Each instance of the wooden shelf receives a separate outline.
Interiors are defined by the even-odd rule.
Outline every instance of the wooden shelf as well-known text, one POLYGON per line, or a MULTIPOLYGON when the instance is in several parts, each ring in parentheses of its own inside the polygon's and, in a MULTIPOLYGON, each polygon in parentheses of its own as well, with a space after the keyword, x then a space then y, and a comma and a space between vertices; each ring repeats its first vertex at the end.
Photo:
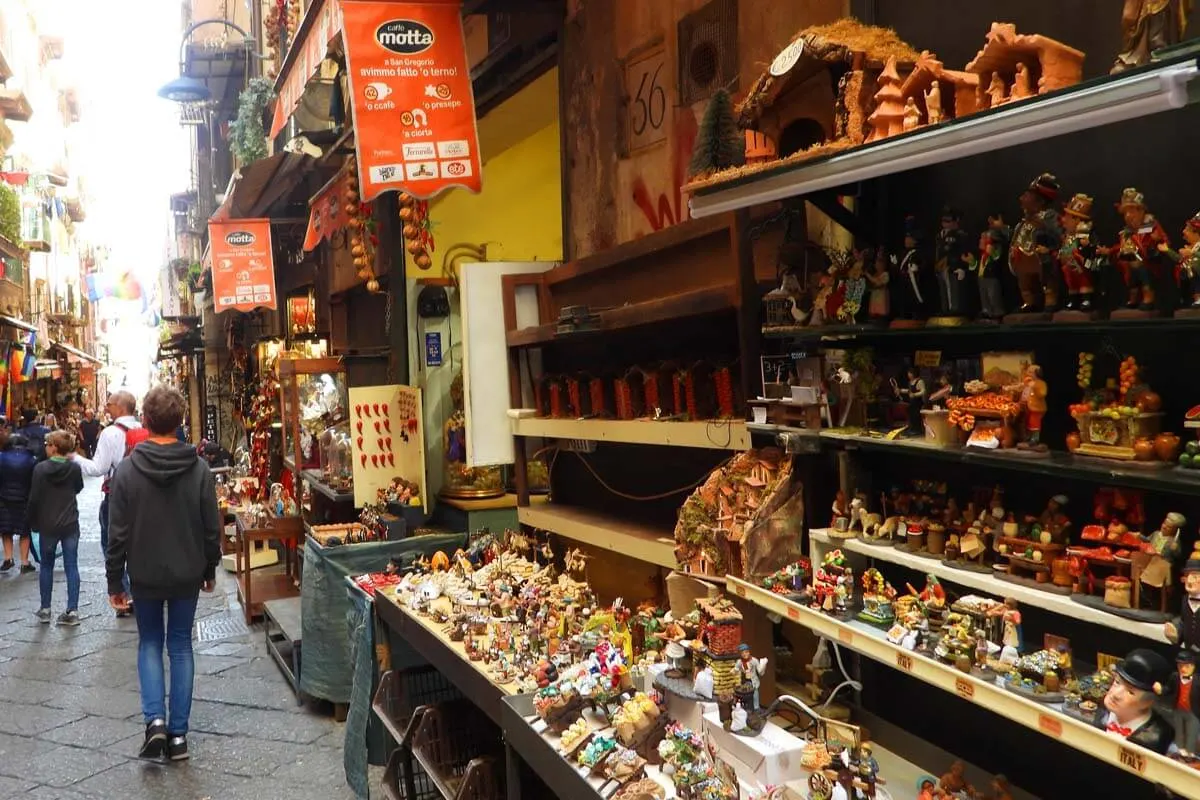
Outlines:
POLYGON ((637 523, 620 520, 594 511, 559 505, 549 504, 543 506, 518 508, 518 519, 522 524, 548 531, 578 542, 622 554, 649 563, 673 569, 678 566, 675 554, 675 541, 671 533, 637 523))
POLYGON ((736 287, 731 284, 695 290, 600 311, 598 329, 564 334, 557 334, 557 324, 553 322, 510 331, 506 335, 508 347, 521 347, 541 345, 553 341, 561 341, 613 331, 634 328, 645 325, 730 310, 736 306, 736 287))
POLYGON ((875 560, 899 565, 923 574, 932 574, 944 581, 977 590, 998 598, 1013 597, 1022 604, 1044 609, 1065 616, 1167 645, 1162 623, 1137 622, 1071 601, 1070 596, 1041 591, 1020 584, 1001 580, 993 575, 952 567, 938 559, 924 557, 892 547, 868 544, 858 539, 833 539, 826 528, 809 531, 810 540, 826 550, 836 548, 875 560))
POLYGON ((888 642, 883 631, 861 622, 838 620, 730 575, 726 583, 731 592, 774 614, 801 624, 820 636, 1028 728, 1107 763, 1139 776, 1152 784, 1162 784, 1185 797, 1200 797, 1200 772, 1184 765, 1113 736, 1102 730, 1061 712, 1058 705, 1037 703, 1007 691, 998 682, 975 677, 928 657, 899 647, 888 642))
POLYGON ((636 444, 730 450, 744 450, 750 448, 750 438, 744 420, 674 421, 636 420, 562 419, 525 417, 512 419, 513 435, 536 437, 636 444))
MULTIPOLYGON (((465 512, 475 512, 516 508, 518 504, 516 494, 508 493, 498 497, 482 499, 465 499, 439 496, 439 502, 465 512)), ((530 500, 531 504, 543 504, 549 501, 547 495, 531 495, 530 500)))

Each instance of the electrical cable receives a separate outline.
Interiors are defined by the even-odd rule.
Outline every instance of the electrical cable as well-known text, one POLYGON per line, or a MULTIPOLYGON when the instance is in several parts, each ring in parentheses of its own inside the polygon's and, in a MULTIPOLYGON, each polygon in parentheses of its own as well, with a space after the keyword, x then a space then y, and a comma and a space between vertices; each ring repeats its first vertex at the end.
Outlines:
POLYGON ((843 689, 848 687, 857 692, 861 692, 863 688, 861 682, 855 680, 850 677, 843 663, 840 647, 835 643, 829 640, 823 640, 829 642, 833 649, 834 657, 839 670, 844 680, 834 688, 826 699, 819 708, 826 708, 832 703, 836 695, 843 689))
MULTIPOLYGON (((705 473, 702 477, 684 487, 648 496, 638 496, 619 491, 608 484, 582 454, 572 451, 566 451, 577 457, 594 478, 605 490, 618 497, 629 500, 641 502, 646 502, 663 499, 694 490, 706 481, 713 470, 719 469, 729 462, 729 459, 705 473)), ((552 471, 553 461, 549 467, 552 471)))

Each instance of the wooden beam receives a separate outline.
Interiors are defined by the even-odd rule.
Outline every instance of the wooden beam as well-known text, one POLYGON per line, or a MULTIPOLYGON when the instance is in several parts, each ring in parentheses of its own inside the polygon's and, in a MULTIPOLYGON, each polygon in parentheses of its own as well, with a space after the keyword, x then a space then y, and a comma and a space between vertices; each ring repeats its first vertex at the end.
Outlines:
POLYGON ((847 209, 839 202, 836 194, 831 192, 822 192, 808 195, 805 199, 829 217, 837 224, 849 232, 855 240, 856 244, 861 243, 874 246, 876 244, 874 235, 857 215, 847 209))
POLYGON ((742 398, 756 397, 761 394, 759 362, 761 351, 761 300, 755 275, 753 244, 750 235, 750 213, 748 209, 741 209, 733 213, 730 226, 731 248, 735 262, 736 278, 735 282, 738 337, 738 349, 741 374, 742 398))

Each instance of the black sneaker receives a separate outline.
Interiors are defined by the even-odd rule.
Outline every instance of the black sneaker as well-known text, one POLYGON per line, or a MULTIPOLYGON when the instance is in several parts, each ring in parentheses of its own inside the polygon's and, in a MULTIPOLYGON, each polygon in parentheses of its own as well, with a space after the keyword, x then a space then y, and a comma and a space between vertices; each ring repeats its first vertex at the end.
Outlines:
POLYGON ((0 565, 0 572, 6 572, 11 569, 15 566, 13 559, 6 559, 0 565))
POLYGON ((56 624, 60 626, 71 626, 69 627, 79 626, 80 622, 80 618, 78 612, 75 610, 67 610, 57 617, 56 624))
POLYGON ((146 725, 144 742, 138 753, 138 758, 151 759, 161 758, 164 753, 167 737, 165 721, 161 719, 156 719, 146 725))
POLYGON ((20 568, 20 573, 22 575, 31 573, 36 572, 36 567, 31 563, 25 563, 20 568))
POLYGON ((188 747, 187 742, 186 735, 176 735, 169 738, 167 746, 167 757, 172 761, 181 761, 189 759, 188 747))
POLYGON ((48 608, 42 608, 35 612, 36 617, 42 624, 50 624, 52 617, 52 611, 48 608))

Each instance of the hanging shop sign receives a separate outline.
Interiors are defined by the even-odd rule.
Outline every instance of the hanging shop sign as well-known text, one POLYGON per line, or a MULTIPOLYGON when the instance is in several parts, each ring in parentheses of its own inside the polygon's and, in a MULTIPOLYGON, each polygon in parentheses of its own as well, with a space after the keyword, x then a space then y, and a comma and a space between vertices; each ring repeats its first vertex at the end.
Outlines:
POLYGON ((275 138, 283 129, 299 104, 309 81, 317 71, 325 58, 329 45, 340 34, 342 27, 341 3, 336 0, 318 0, 310 8, 306 15, 316 15, 314 23, 303 32, 303 40, 294 43, 288 54, 291 64, 286 66, 275 86, 278 95, 274 110, 270 138, 275 138))
POLYGON ((277 309, 270 223, 269 219, 209 221, 213 301, 216 312, 232 310, 247 312, 258 308, 277 309))
POLYGON ((307 252, 315 249, 322 240, 330 238, 336 232, 345 228, 348 221, 345 198, 349 184, 350 171, 343 171, 332 181, 310 200, 310 215, 307 232, 302 249, 307 252))
POLYGON ((343 0, 343 18, 347 68, 351 92, 362 202, 369 202, 385 191, 402 190, 424 200, 456 185, 477 193, 482 189, 481 170, 471 78, 466 53, 459 0, 414 0, 410 2, 388 2, 381 0, 343 0))

